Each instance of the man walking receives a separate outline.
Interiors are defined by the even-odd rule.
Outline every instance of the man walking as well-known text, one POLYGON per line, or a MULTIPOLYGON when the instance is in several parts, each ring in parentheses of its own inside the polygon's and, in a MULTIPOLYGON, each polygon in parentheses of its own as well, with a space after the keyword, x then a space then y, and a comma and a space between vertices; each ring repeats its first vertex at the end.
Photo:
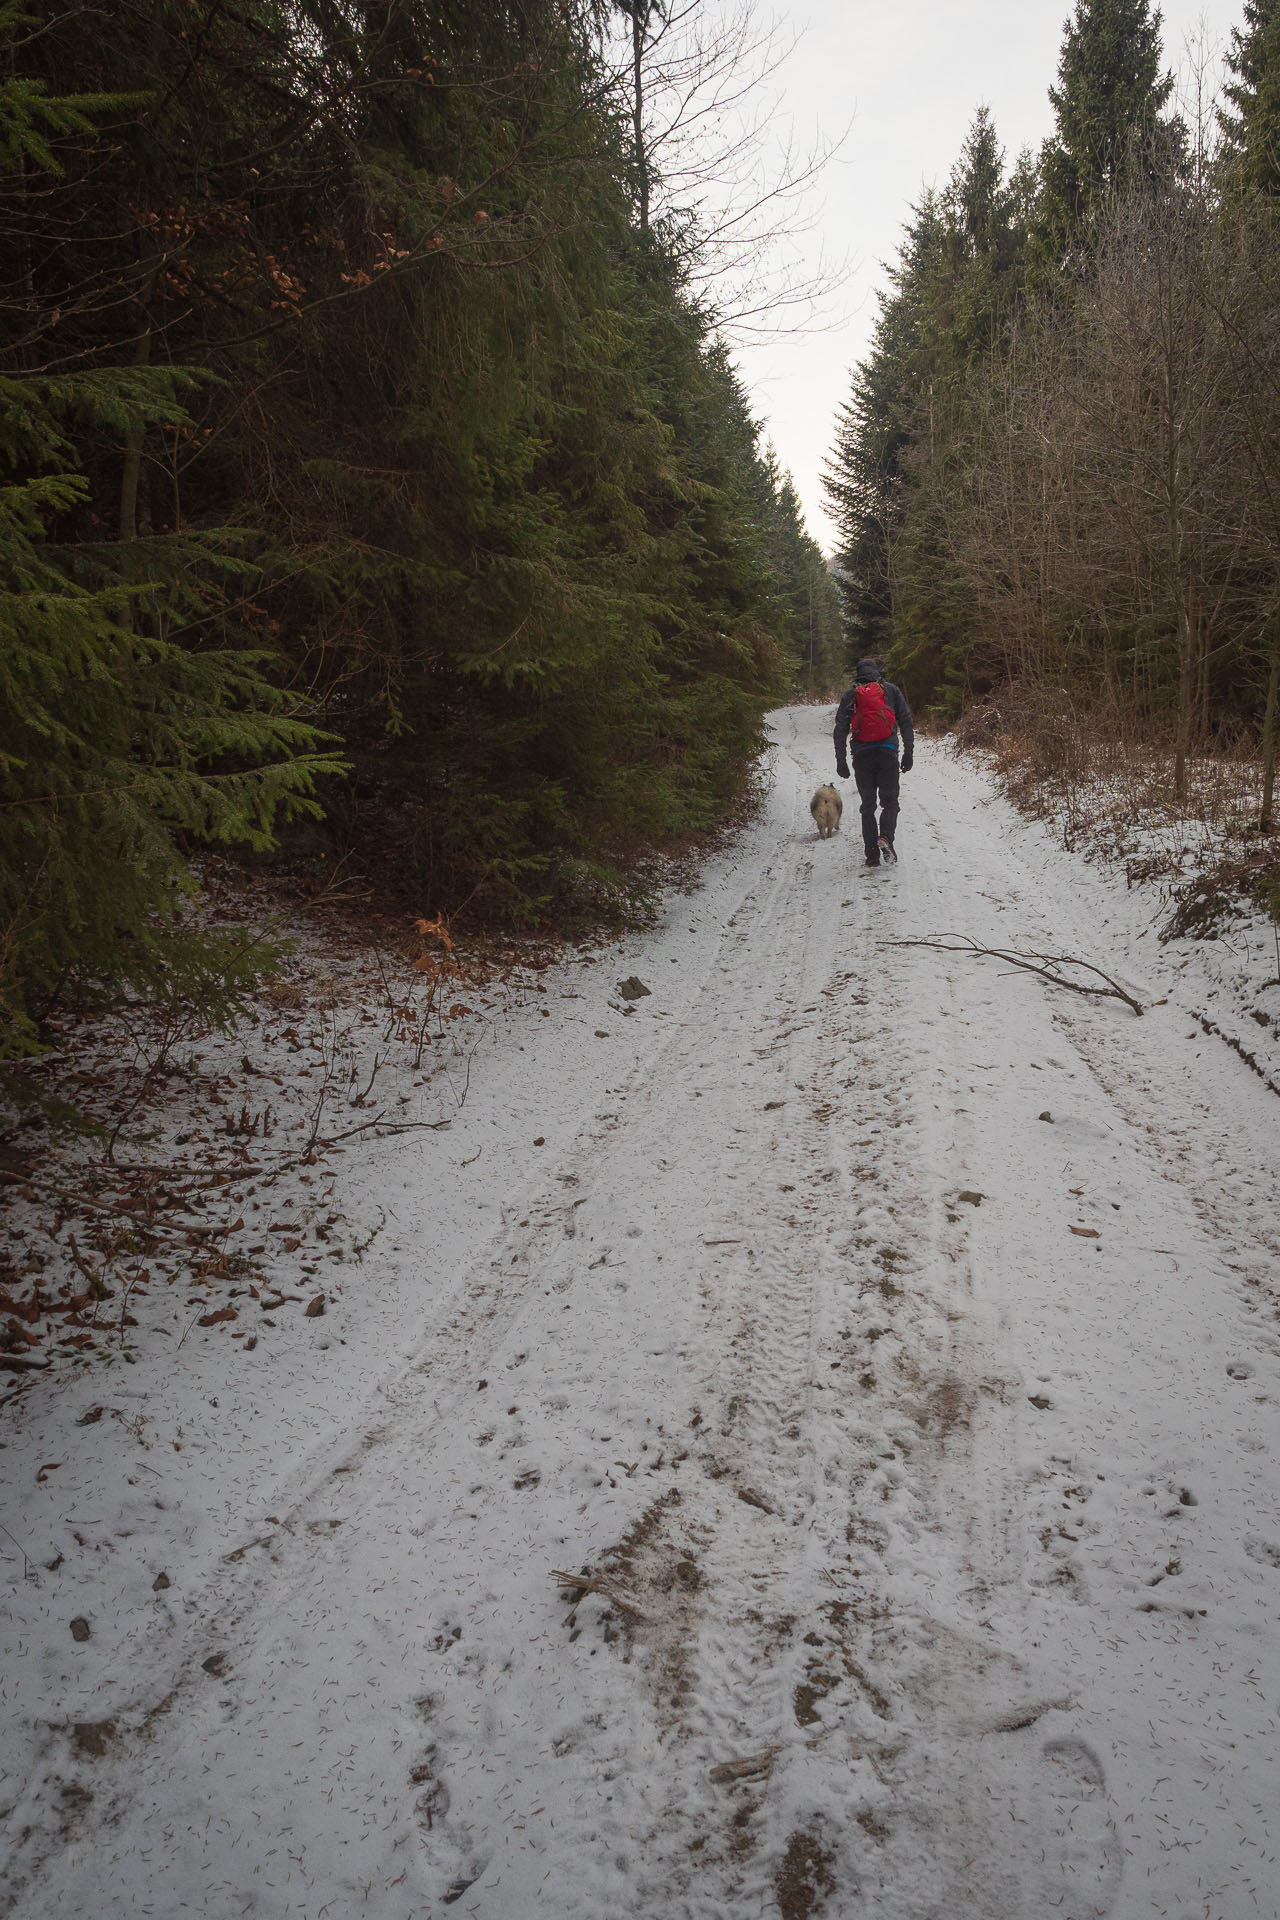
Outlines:
POLYGON ((914 733, 910 709, 898 686, 884 681, 879 664, 868 657, 858 662, 856 684, 845 693, 839 705, 833 737, 839 777, 849 778, 848 752, 852 751, 853 775, 861 801, 861 817, 866 866, 896 862, 894 839, 899 809, 899 772, 908 772, 913 764, 914 733), (878 826, 876 815, 878 799, 880 810, 878 826))

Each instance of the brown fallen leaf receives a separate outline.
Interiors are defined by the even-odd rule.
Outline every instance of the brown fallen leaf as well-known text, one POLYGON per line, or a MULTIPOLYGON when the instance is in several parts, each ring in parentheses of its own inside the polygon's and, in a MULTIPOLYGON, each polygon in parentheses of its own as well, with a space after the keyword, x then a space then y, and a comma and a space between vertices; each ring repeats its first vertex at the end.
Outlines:
POLYGON ((43 1316, 44 1308, 38 1296, 27 1300, 17 1300, 5 1290, 0 1289, 0 1310, 24 1322, 35 1323, 43 1316))
POLYGON ((43 1465, 37 1470, 36 1478, 38 1483, 43 1484, 47 1475, 53 1471, 58 1469, 62 1463, 58 1462, 51 1462, 43 1465))
POLYGON ((202 1327, 209 1327, 238 1318, 238 1310, 228 1304, 222 1308, 201 1316, 196 1323, 202 1327))
POLYGON ((1093 1239, 1100 1239, 1101 1235, 1097 1230, 1079 1227, 1074 1225, 1070 1225, 1070 1231, 1079 1237, 1085 1237, 1093 1239))

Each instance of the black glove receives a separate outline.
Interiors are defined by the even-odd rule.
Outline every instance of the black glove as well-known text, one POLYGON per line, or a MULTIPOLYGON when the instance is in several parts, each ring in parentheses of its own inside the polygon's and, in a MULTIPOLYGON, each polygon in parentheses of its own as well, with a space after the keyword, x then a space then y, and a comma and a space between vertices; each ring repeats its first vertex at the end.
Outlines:
POLYGON ((837 772, 839 778, 848 779, 850 775, 848 766, 842 762, 837 764, 837 772))
POLYGON ((903 774, 911 770, 913 765, 913 754, 910 750, 902 755, 900 763, 900 769, 903 774))

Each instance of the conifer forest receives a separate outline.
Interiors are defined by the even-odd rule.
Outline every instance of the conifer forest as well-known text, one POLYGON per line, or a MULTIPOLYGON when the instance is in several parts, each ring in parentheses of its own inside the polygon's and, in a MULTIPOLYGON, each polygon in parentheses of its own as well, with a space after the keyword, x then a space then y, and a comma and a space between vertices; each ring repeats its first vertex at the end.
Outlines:
POLYGON ((947 722, 979 707, 1052 732, 1067 712, 1091 728, 1167 740, 1179 782, 1195 752, 1241 747, 1262 755, 1271 826, 1280 716, 1280 0, 1244 0, 1221 97, 1194 122, 1178 104, 1150 0, 1076 0, 1050 87, 1055 133, 1010 166, 984 107, 947 182, 919 200, 888 280, 873 346, 837 415, 827 483, 841 538, 830 566, 811 537, 726 344, 697 216, 668 193, 647 136, 648 56, 671 9, 658 0, 109 0, 87 12, 63 0, 2 0, 0 299, 0 1021, 9 1057, 34 1048, 45 1010, 88 989, 216 994, 235 957, 190 931, 191 861, 201 848, 307 850, 336 867, 377 847, 416 909, 510 926, 594 924, 618 910, 640 855, 730 819, 748 791, 765 713, 786 697, 827 696, 859 653, 879 654, 920 711, 947 722))
POLYGON ((608 11, 558 0, 400 0, 364 6, 113 0, 94 10, 6 1, 3 11, 0 450, 0 992, 8 1052, 29 1045, 44 1007, 85 979, 192 993, 216 984, 229 960, 183 929, 189 858, 202 842, 259 850, 305 831, 334 858, 370 836, 391 844, 404 892, 423 912, 460 907, 502 923, 607 915, 637 849, 716 824, 743 794, 760 744, 762 716, 839 637, 835 591, 688 270, 698 235, 658 207, 639 114, 646 36, 663 12, 653 0, 624 7, 636 57, 618 61, 608 11))
POLYGON ((0 0, 0 1920, 1277 1920, 1280 1900, 1280 0, 51 0, 0 0))
POLYGON ((841 585, 853 651, 882 651, 913 698, 951 720, 985 706, 992 724, 1041 737, 1044 765, 1062 757, 1064 735, 1166 747, 1175 791, 1183 794, 1192 754, 1237 749, 1263 757, 1262 831, 1273 829, 1280 697, 1280 7, 1275 0, 1246 0, 1228 43, 1220 91, 1195 74, 1182 108, 1161 42, 1161 12, 1146 0, 1078 0, 1065 26, 1051 100, 1054 134, 1009 167, 990 113, 981 107, 947 182, 918 199, 884 292, 873 345, 841 410, 827 487, 841 530, 841 585))

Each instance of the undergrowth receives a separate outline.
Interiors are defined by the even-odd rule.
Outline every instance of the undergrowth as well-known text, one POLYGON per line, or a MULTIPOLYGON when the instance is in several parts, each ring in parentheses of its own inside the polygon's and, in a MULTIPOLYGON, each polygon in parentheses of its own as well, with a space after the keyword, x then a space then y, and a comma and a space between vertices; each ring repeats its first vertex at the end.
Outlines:
POLYGON ((1178 793, 1172 745, 1126 726, 1115 712, 1080 711, 1065 691, 1013 689, 966 712, 950 736, 957 751, 980 751, 989 761, 1002 792, 1023 812, 1056 825, 1065 847, 1121 866, 1128 884, 1157 886, 1167 905, 1160 938, 1216 938, 1236 919, 1259 908, 1280 924, 1280 831, 1261 829, 1262 770, 1247 741, 1190 760, 1182 793, 1178 793))

